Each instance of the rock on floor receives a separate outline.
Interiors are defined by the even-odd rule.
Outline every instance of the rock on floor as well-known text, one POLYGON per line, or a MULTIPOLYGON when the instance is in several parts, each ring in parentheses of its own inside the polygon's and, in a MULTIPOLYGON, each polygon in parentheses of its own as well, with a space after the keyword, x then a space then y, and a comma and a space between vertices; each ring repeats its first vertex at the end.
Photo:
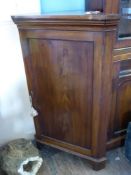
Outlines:
POLYGON ((0 175, 36 175, 43 161, 39 154, 39 153, 37 149, 32 143, 32 142, 25 139, 16 139, 18 140, 11 141, 0 150, 0 175))

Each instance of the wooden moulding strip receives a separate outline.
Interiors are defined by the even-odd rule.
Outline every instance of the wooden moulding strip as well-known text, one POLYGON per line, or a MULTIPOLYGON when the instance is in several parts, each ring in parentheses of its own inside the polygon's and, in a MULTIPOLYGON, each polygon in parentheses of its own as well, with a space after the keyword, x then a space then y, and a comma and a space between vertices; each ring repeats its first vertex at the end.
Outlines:
POLYGON ((119 146, 122 146, 124 144, 125 136, 126 135, 115 138, 110 141, 107 142, 107 150, 115 148, 119 146))
POLYGON ((126 48, 116 49, 114 51, 113 61, 120 61, 124 60, 131 59, 131 47, 126 48))
POLYGON ((41 137, 43 138, 37 139, 36 137, 36 140, 38 143, 47 145, 55 148, 66 152, 77 156, 81 158, 87 159, 87 160, 91 163, 97 162, 95 163, 105 162, 107 160, 106 157, 99 158, 99 159, 91 157, 90 158, 91 154, 91 150, 87 149, 77 146, 71 145, 73 144, 68 144, 64 142, 48 137, 44 136, 41 137))

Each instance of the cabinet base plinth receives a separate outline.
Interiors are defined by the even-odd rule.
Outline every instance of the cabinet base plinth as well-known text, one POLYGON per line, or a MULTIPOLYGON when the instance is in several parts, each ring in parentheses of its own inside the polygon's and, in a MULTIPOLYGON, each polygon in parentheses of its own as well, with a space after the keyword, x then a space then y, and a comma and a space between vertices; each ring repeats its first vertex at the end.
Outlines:
POLYGON ((97 171, 105 168, 106 162, 106 157, 103 157, 98 159, 91 156, 86 156, 88 155, 81 154, 78 152, 73 151, 63 147, 59 146, 55 144, 50 143, 46 141, 40 139, 36 139, 36 144, 38 149, 40 150, 42 149, 44 145, 50 146, 57 149, 61 150, 79 157, 85 159, 87 162, 88 163, 90 164, 93 170, 97 171))

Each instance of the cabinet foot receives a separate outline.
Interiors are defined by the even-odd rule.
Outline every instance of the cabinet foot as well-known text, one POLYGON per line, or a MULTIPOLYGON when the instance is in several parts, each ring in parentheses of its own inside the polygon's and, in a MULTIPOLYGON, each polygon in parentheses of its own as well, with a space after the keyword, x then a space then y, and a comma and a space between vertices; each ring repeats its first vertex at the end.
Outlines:
POLYGON ((106 161, 102 161, 104 162, 93 162, 92 165, 92 169, 96 171, 98 171, 105 168, 106 164, 106 161))
POLYGON ((51 141, 49 142, 46 141, 46 139, 42 140, 42 139, 40 140, 36 138, 37 147, 40 151, 42 149, 44 145, 55 148, 59 150, 64 151, 68 153, 70 153, 79 157, 83 158, 88 163, 87 167, 89 165, 91 165, 92 169, 96 171, 98 171, 105 168, 107 158, 106 160, 106 157, 98 158, 99 159, 95 158, 92 158, 94 157, 84 155, 74 151, 72 151, 66 148, 61 147, 55 144, 51 144, 51 141))

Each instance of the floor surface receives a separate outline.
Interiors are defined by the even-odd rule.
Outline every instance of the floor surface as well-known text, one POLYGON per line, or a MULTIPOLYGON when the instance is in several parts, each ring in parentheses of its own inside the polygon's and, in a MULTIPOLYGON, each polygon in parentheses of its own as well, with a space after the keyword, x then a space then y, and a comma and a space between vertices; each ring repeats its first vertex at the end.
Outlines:
POLYGON ((107 164, 105 169, 98 171, 97 172, 91 169, 91 167, 87 162, 86 160, 82 159, 67 153, 48 147, 44 147, 42 150, 41 154, 43 158, 43 164, 38 174, 39 175, 131 175, 131 162, 130 162, 125 158, 124 153, 124 148, 119 148, 115 150, 111 151, 107 153, 107 157, 108 159, 107 164))

